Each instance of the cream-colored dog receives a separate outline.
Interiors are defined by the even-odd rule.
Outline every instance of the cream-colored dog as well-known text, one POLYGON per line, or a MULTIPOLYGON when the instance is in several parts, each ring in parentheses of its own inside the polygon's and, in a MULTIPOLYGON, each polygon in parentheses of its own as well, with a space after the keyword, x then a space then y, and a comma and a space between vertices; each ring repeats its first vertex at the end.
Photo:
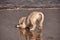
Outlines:
POLYGON ((36 11, 31 13, 29 13, 31 14, 26 17, 21 17, 19 20, 19 25, 16 26, 18 27, 25 28, 29 25, 31 24, 32 26, 33 27, 29 30, 35 30, 36 26, 36 22, 38 22, 41 30, 43 25, 44 19, 44 14, 42 12, 38 12, 36 11))

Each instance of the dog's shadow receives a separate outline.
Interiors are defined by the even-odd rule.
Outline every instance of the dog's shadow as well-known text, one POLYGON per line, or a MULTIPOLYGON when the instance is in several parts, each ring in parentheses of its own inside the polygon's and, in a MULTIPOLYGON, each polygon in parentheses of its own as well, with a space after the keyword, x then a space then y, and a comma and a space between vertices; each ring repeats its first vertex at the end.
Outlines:
POLYGON ((36 35, 35 31, 30 31, 29 28, 21 29, 23 28, 18 28, 19 30, 20 36, 23 36, 24 35, 26 39, 27 40, 36 40, 36 35))

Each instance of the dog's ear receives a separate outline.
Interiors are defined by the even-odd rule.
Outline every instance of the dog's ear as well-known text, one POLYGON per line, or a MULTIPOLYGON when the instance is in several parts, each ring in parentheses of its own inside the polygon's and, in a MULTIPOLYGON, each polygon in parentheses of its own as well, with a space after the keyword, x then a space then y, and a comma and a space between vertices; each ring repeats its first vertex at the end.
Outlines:
POLYGON ((19 20, 19 24, 22 24, 24 20, 24 17, 21 17, 19 20))
POLYGON ((19 24, 23 24, 25 21, 26 17, 22 17, 21 19, 20 17, 19 24))
POLYGON ((22 24, 23 22, 23 20, 21 19, 19 19, 19 24, 22 24))

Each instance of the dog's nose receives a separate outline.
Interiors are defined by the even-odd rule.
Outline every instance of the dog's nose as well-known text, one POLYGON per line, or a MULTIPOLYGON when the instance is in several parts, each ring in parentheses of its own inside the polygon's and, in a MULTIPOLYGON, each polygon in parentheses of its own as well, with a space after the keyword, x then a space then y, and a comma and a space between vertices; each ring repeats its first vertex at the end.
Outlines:
POLYGON ((17 28, 21 26, 17 25, 17 28))
POLYGON ((17 28, 17 25, 15 25, 15 28, 17 28))
POLYGON ((19 24, 15 25, 15 28, 18 28, 19 26, 19 24))

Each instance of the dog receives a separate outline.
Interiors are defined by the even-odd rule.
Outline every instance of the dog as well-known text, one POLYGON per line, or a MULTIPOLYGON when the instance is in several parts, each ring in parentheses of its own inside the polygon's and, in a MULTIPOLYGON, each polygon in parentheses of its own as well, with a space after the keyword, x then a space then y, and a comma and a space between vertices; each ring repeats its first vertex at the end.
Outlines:
POLYGON ((43 25, 44 19, 44 14, 41 12, 35 11, 29 14, 29 15, 25 17, 21 17, 19 20, 19 25, 17 25, 17 29, 18 27, 25 28, 30 26, 28 25, 32 25, 32 28, 29 30, 35 30, 36 28, 36 23, 38 22, 41 30, 43 25))

